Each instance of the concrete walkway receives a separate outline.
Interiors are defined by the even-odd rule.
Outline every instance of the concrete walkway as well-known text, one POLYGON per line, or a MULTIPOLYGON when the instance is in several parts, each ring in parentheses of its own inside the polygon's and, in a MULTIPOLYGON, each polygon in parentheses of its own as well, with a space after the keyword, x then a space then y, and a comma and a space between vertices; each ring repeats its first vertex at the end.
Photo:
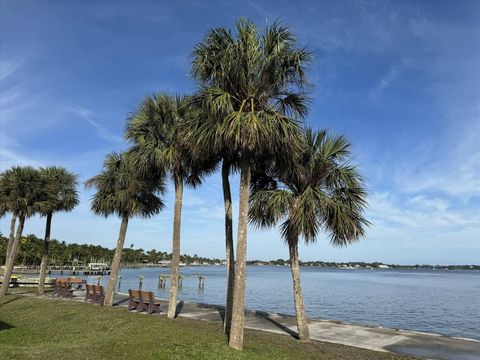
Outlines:
MULTIPOLYGON (((352 324, 342 322, 313 319, 309 319, 310 336, 314 340, 340 344, 377 351, 390 352, 430 359, 453 360, 480 360, 480 341, 476 340, 424 333, 400 330, 371 326, 352 324)), ((291 316, 254 311, 247 311, 245 317, 245 328, 287 335, 297 337, 295 318, 291 316)), ((224 307, 205 304, 199 304, 180 301, 177 306, 177 316, 222 323, 224 314, 224 307)), ((128 294, 115 294, 114 305, 127 307, 128 302, 128 294)), ((164 315, 169 304, 167 300, 161 299, 161 311, 164 315)), ((83 301, 83 293, 75 293, 75 300, 83 301)))

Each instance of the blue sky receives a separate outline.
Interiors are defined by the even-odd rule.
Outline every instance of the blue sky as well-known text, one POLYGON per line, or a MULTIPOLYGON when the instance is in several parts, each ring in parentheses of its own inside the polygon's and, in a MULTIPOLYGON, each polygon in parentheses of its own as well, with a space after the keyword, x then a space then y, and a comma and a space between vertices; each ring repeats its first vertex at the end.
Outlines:
MULTIPOLYGON (((54 1, 12 1, 0 0, 0 171, 15 165, 60 165, 78 173, 82 182, 100 171, 105 154, 127 148, 122 136, 126 116, 144 95, 157 91, 184 93, 195 89, 189 74, 189 53, 211 26, 233 26, 238 16, 248 17, 261 28, 277 19, 292 28, 302 45, 308 46, 316 55, 309 71, 313 87, 313 101, 307 122, 314 128, 326 128, 350 138, 354 145, 355 159, 368 180, 369 198, 368 218, 373 224, 363 240, 347 248, 333 248, 323 234, 316 245, 301 246, 300 253, 302 260, 349 261, 378 261, 400 263, 480 263, 480 3, 475 1, 402 2, 398 1, 362 2, 356 1, 336 2, 238 2, 54 1)), ((182 227, 182 252, 212 257, 224 257, 222 192, 219 175, 207 178, 201 189, 186 191, 182 227)), ((91 192, 81 188, 81 205, 71 213, 55 215, 53 222, 52 237, 70 242, 99 244, 114 248, 120 220, 113 217, 105 219, 89 213, 91 192)), ((166 197, 167 209, 153 220, 132 220, 127 235, 127 245, 171 251, 173 196, 170 190, 166 197)), ((249 231, 248 254, 249 259, 288 258, 288 252, 276 230, 260 231, 249 231)), ((44 219, 32 218, 26 223, 25 232, 43 236, 44 219)), ((238 178, 233 178, 235 207, 238 207, 238 178)), ((2 218, 0 230, 7 234, 9 219, 2 218)))

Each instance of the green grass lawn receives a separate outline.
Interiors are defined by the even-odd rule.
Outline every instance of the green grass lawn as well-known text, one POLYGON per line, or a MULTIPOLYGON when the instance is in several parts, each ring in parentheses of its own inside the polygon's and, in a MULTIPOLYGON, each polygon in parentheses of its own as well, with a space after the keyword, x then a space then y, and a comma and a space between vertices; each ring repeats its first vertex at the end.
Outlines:
POLYGON ((37 297, 29 297, 15 294, 7 296, 0 304, 0 359, 373 359, 409 359, 397 355, 369 351, 340 345, 317 342, 309 344, 301 344, 291 337, 249 330, 245 331, 245 346, 243 351, 237 351, 229 348, 220 324, 181 318, 172 321, 157 315, 142 315, 129 312, 123 307, 103 307, 66 300, 37 297))

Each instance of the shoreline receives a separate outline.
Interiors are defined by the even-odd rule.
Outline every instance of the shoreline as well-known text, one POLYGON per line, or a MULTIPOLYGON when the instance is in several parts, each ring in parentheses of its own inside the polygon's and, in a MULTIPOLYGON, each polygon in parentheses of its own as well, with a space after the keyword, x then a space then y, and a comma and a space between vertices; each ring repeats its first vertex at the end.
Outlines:
MULTIPOLYGON (((324 320, 308 318, 311 340, 336 345, 343 345, 355 348, 380 352, 431 359, 456 360, 480 360, 480 340, 422 332, 388 328, 379 326, 364 325, 348 323, 340 321, 324 320)), ((297 338, 295 317, 288 315, 247 310, 245 314, 244 328, 274 334, 297 338)), ((223 324, 224 306, 180 301, 177 305, 177 317, 205 322, 223 324)), ((114 307, 119 310, 134 314, 139 317, 139 321, 144 317, 165 319, 168 303, 166 299, 159 298, 161 313, 150 315, 127 310, 128 295, 121 293, 115 293, 114 302, 114 307)), ((64 304, 75 303, 95 307, 84 303, 84 291, 74 291, 74 299, 54 298, 49 294, 39 295, 34 292, 26 292, 18 295, 55 303, 60 302, 64 304)), ((105 311, 109 314, 109 307, 96 307, 96 311, 105 311)), ((174 325, 173 321, 168 323, 174 325)))
MULTIPOLYGON (((453 336, 430 332, 426 332, 396 328, 394 328, 378 325, 350 322, 340 320, 324 319, 312 317, 308 317, 308 321, 323 322, 348 326, 359 326, 364 328, 368 328, 382 330, 388 330, 410 334, 415 334, 429 336, 450 338, 458 340, 477 342, 480 346, 480 339, 470 338, 458 336, 453 336)), ((279 313, 271 313, 264 311, 245 308, 246 314, 252 314, 260 316, 277 317, 282 317, 295 319, 294 315, 279 313)), ((226 306, 197 302, 195 302, 180 300, 185 304, 207 308, 224 310, 226 306)), ((128 297, 128 293, 115 292, 116 295, 128 297)), ((154 297, 159 300, 168 303, 169 299, 157 297, 154 297)))

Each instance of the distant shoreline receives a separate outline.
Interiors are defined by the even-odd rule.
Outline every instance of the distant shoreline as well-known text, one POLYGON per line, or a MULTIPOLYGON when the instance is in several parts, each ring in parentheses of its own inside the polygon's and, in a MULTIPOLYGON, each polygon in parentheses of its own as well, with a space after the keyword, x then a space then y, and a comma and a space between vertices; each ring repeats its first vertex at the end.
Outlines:
MULTIPOLYGON (((377 266, 368 265, 362 266, 348 265, 348 263, 339 263, 335 265, 315 265, 308 263, 303 263, 299 266, 306 268, 338 269, 343 270, 434 270, 438 271, 457 270, 480 270, 480 265, 406 265, 384 264, 377 266)), ((289 267, 288 261, 283 264, 276 264, 268 262, 253 262, 249 261, 247 264, 249 266, 264 267, 262 266, 289 267)), ((170 265, 163 265, 148 263, 140 264, 133 266, 122 266, 122 268, 127 268, 132 269, 144 267, 161 268, 170 268, 170 265)), ((225 266, 224 264, 220 264, 180 264, 181 267, 189 266, 189 267, 212 266, 225 266)))

